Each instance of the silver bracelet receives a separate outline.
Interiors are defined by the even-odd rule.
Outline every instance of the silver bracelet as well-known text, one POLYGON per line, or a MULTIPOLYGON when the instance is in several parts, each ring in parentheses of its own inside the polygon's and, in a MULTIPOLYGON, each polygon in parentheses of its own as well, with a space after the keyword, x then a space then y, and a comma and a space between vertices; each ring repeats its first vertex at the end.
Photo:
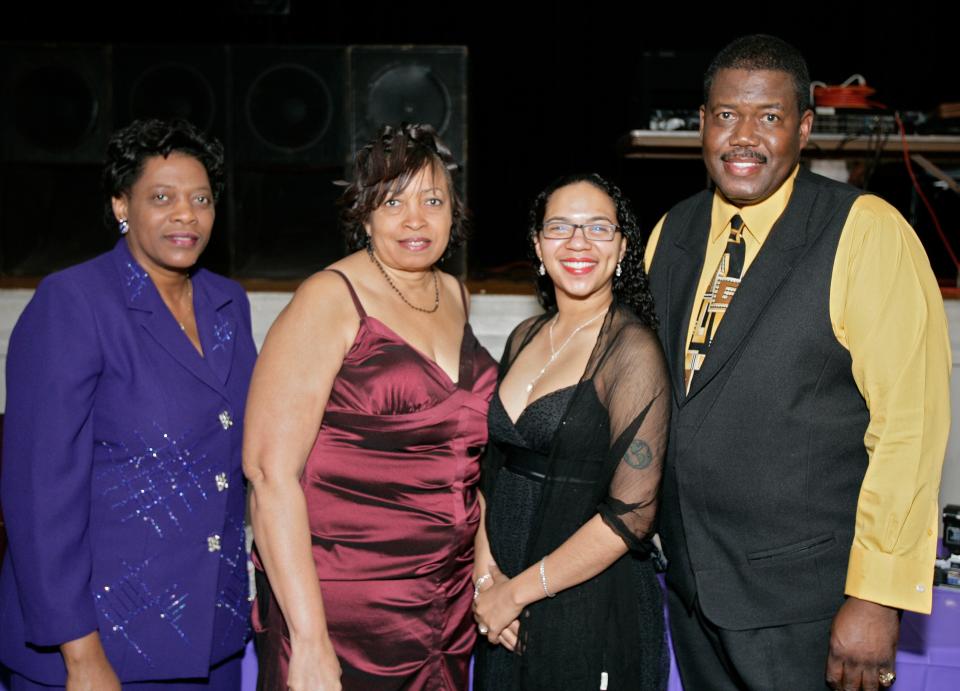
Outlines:
POLYGON ((480 576, 475 583, 473 598, 475 600, 477 599, 480 593, 480 589, 483 584, 492 578, 491 574, 487 573, 480 576))
POLYGON ((555 597, 555 593, 551 593, 548 587, 547 580, 545 572, 545 557, 543 557, 539 564, 539 575, 542 588, 544 593, 546 597, 551 598, 555 597))

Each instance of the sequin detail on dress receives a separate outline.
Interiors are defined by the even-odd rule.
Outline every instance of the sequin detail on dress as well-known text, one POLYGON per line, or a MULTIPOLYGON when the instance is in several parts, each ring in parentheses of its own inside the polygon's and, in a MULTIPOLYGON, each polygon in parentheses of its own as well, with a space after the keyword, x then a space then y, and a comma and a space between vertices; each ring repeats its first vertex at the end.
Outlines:
POLYGON ((96 590, 94 594, 96 604, 108 626, 99 632, 105 640, 119 635, 149 664, 153 664, 149 656, 144 651, 139 642, 129 634, 128 629, 131 622, 140 617, 153 616, 170 626, 185 645, 189 645, 190 641, 178 623, 187 607, 188 593, 178 592, 179 586, 175 583, 158 595, 154 594, 141 576, 154 558, 150 557, 135 565, 122 561, 125 572, 119 579, 96 590))
POLYGON ((170 528, 182 533, 181 516, 183 512, 192 513, 196 502, 208 500, 207 488, 214 485, 206 479, 214 474, 213 462, 204 454, 194 456, 189 445, 182 443, 189 437, 186 432, 176 440, 156 426, 162 440, 158 446, 151 445, 140 432, 133 433, 143 444, 143 451, 133 452, 123 444, 117 447, 101 442, 111 458, 106 467, 97 475, 96 484, 104 488, 100 495, 111 502, 109 507, 122 513, 121 522, 137 519, 147 522, 161 539, 170 528))
POLYGON ((128 262, 126 265, 128 273, 125 279, 125 284, 131 301, 135 301, 142 293, 149 280, 149 275, 134 263, 128 262))
POLYGON ((245 637, 251 630, 249 614, 249 585, 247 574, 248 557, 245 545, 245 528, 242 522, 229 518, 224 528, 225 534, 225 547, 220 553, 220 559, 227 567, 229 571, 228 582, 218 590, 215 607, 230 614, 229 624, 225 627, 221 642, 229 640, 237 626, 243 627, 245 637), (240 564, 244 565, 243 570, 237 570, 240 564))
POLYGON ((214 351, 225 348, 227 344, 233 339, 234 333, 234 327, 233 322, 223 317, 223 315, 218 314, 218 322, 213 325, 213 331, 216 342, 212 348, 214 351))

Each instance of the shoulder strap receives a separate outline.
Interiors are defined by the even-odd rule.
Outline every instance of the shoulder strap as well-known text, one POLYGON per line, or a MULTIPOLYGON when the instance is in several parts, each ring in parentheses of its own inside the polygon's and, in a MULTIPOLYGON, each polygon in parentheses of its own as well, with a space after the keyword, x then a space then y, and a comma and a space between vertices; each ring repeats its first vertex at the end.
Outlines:
POLYGON ((458 279, 457 280, 460 290, 461 296, 464 312, 465 317, 469 320, 469 309, 466 291, 463 282, 458 279))
POLYGON ((360 317, 363 318, 367 316, 365 311, 350 281, 344 273, 336 269, 327 269, 330 271, 339 275, 343 280, 345 282, 350 294, 351 298, 360 317))

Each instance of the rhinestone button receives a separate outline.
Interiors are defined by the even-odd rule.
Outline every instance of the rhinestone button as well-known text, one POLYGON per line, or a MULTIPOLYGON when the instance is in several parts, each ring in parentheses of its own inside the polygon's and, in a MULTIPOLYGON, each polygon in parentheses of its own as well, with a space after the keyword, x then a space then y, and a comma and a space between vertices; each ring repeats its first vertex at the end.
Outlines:
POLYGON ((229 488, 229 484, 226 473, 222 472, 215 475, 215 480, 218 492, 221 492, 229 488))
POLYGON ((234 424, 229 411, 225 410, 219 413, 219 419, 220 423, 224 430, 228 430, 234 424))
POLYGON ((208 547, 208 551, 212 553, 220 550, 221 548, 220 540, 221 540, 220 536, 215 534, 215 535, 208 536, 207 541, 208 547))

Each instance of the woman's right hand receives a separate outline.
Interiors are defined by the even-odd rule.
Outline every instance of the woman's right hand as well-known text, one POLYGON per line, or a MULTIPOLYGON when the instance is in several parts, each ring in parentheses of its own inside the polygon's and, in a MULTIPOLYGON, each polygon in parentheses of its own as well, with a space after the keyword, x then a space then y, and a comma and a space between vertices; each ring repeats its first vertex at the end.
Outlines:
MULTIPOLYGON (((257 551, 287 628, 292 647, 287 673, 287 688, 297 691, 340 690, 340 665, 327 632, 325 611, 311 544, 310 516, 300 480, 320 427, 330 391, 359 328, 359 317, 342 278, 330 272, 320 272, 301 284, 294 297, 271 327, 258 359, 249 389, 244 427, 243 462, 250 489, 249 508, 257 551)), ((270 678, 271 688, 280 682, 270 678)))
POLYGON ((94 631, 84 637, 62 644, 61 649, 67 672, 66 691, 121 691, 120 683, 104 652, 98 632, 94 631))
POLYGON ((288 691, 340 691, 342 687, 340 682, 341 672, 340 664, 332 645, 328 639, 322 644, 311 646, 302 646, 292 645, 288 671, 287 686, 288 691))
MULTIPOLYGON (((474 582, 475 588, 474 601, 478 598, 480 594, 493 587, 497 581, 505 581, 509 579, 499 571, 491 556, 487 559, 480 559, 474 562, 474 582)), ((494 643, 502 645, 511 651, 515 651, 518 639, 519 625, 520 620, 516 619, 504 629, 494 643)))

